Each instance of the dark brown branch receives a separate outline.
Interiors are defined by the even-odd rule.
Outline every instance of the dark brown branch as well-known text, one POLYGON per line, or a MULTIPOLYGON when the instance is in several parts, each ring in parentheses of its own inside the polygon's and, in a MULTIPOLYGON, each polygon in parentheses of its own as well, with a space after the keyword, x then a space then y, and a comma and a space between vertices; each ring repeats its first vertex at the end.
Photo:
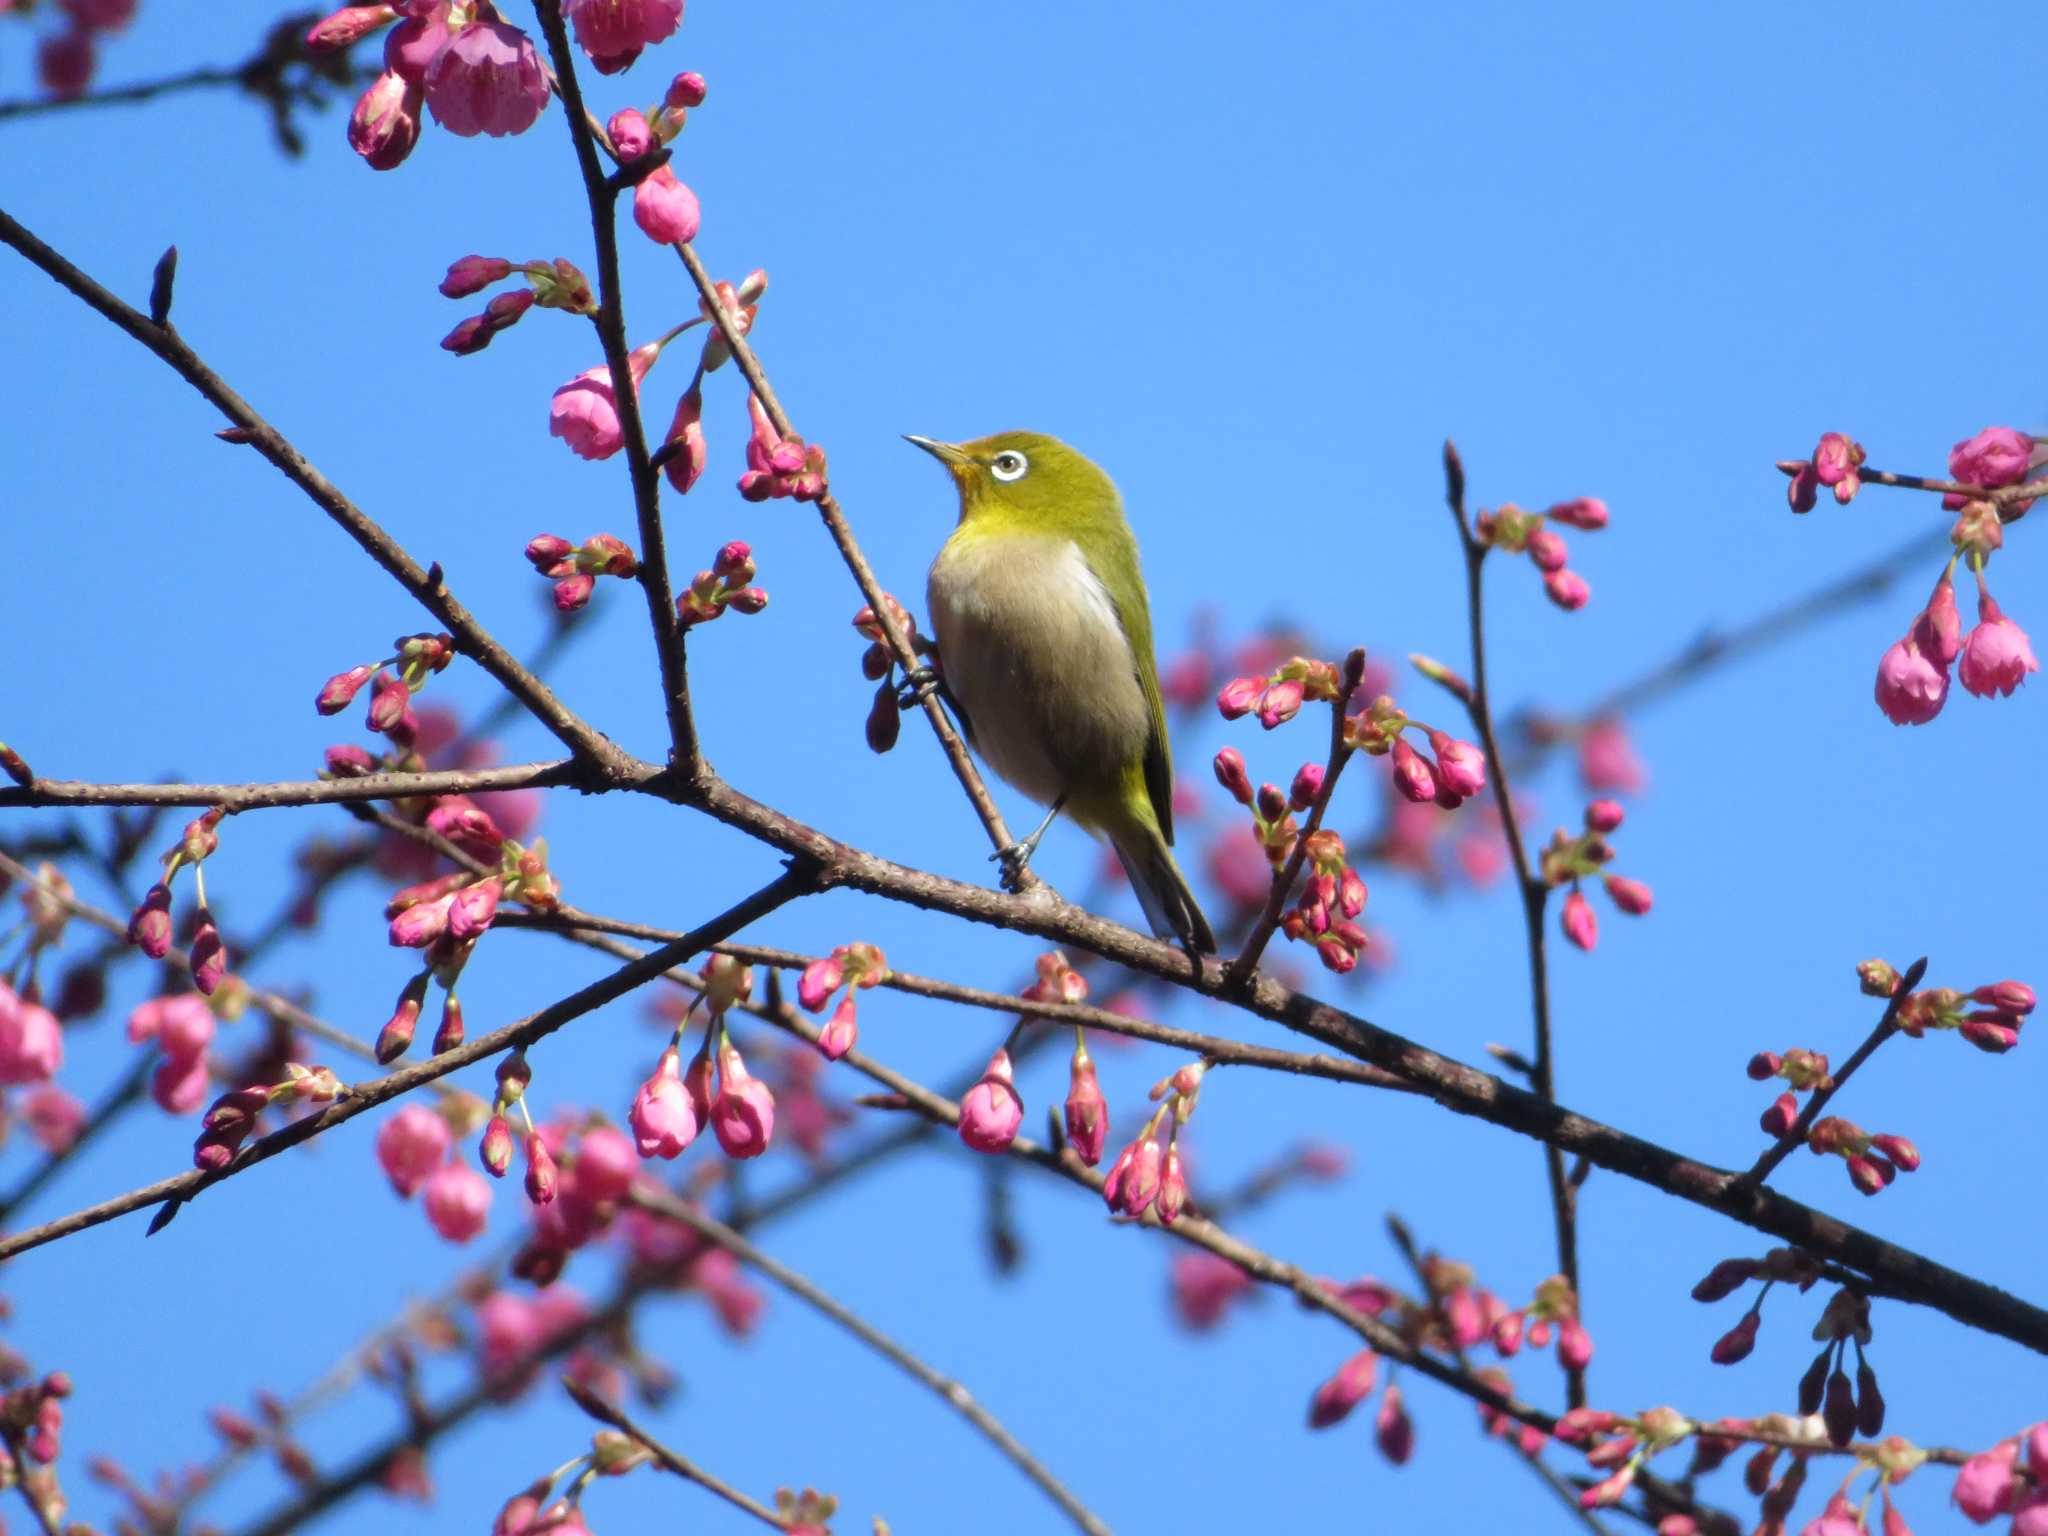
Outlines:
MULTIPOLYGON (((1473 676, 1467 706, 1486 758, 1502 829, 1510 850, 1522 904, 1530 977, 1534 1038, 1530 1075, 1532 1090, 1541 1101, 1556 1104, 1553 1037, 1548 985, 1545 917, 1550 887, 1534 872, 1517 820, 1505 757, 1500 748, 1491 707, 1483 609, 1483 567, 1488 548, 1474 535, 1466 512, 1464 468, 1453 443, 1445 441, 1446 499, 1454 520, 1464 560, 1473 676)), ((1544 1154, 1559 1268, 1582 1303, 1576 1220, 1577 1189, 1568 1178, 1562 1149, 1551 1143, 1544 1154)), ((1568 1402, 1574 1408, 1586 1405, 1584 1369, 1567 1371, 1568 1402)))
POLYGON ((1109 1528, 1091 1511, 957 1381, 939 1373, 802 1276, 761 1251, 732 1228, 702 1213, 695 1206, 664 1193, 634 1192, 629 1198, 638 1205, 680 1222, 765 1275, 859 1339, 948 1403, 1051 1499, 1076 1527, 1092 1536, 1109 1536, 1109 1528))
POLYGON ((1897 1018, 1904 1001, 1924 976, 1929 961, 1924 956, 1909 966, 1892 994, 1877 1026, 1824 1087, 1817 1088, 1787 1132, 1760 1157, 1744 1177, 1760 1185, 1805 1139, 1826 1105, 1878 1048, 1897 1031, 1897 1018))
POLYGON ((815 871, 800 861, 775 880, 679 940, 659 948, 532 1015, 478 1037, 461 1046, 368 1083, 347 1087, 334 1102, 243 1148, 230 1163, 217 1170, 191 1170, 72 1213, 38 1227, 0 1238, 0 1261, 142 1208, 189 1201, 207 1188, 306 1141, 374 1107, 499 1052, 531 1044, 573 1020, 629 992, 792 899, 815 889, 815 871))
POLYGON ((610 375, 630 475, 640 546, 637 578, 647 604, 655 644, 675 771, 693 781, 704 769, 690 702, 683 636, 672 592, 660 505, 661 479, 650 458, 637 388, 631 373, 617 248, 616 190, 609 185, 599 157, 598 139, 585 108, 559 0, 536 0, 535 10, 552 59, 554 84, 561 100, 585 189, 596 251, 599 309, 594 319, 610 375))
MULTIPOLYGON (((571 759, 501 767, 427 772, 384 772, 343 779, 229 784, 111 784, 37 778, 27 787, 0 787, 0 808, 66 806, 220 806, 232 813, 262 809, 559 786, 582 783, 588 775, 571 759)), ((593 790, 616 787, 599 780, 586 786, 593 790)))
POLYGON ((552 691, 506 650, 450 592, 437 565, 423 570, 394 538, 339 491, 199 357, 172 326, 158 326, 59 254, 9 215, 0 210, 0 244, 4 242, 171 367, 247 435, 247 443, 282 472, 456 637, 458 649, 476 662, 568 748, 607 775, 623 774, 632 759, 564 705, 552 691))

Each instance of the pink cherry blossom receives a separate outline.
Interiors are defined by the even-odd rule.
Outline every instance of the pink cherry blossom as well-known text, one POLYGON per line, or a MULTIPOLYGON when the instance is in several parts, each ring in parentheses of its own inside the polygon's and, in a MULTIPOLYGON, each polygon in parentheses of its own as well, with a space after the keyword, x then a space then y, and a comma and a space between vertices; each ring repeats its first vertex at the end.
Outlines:
POLYGON ((192 1113, 206 1102, 211 1088, 211 1079, 206 1056, 202 1053, 188 1058, 166 1056, 159 1062, 152 1075, 149 1090, 153 1101, 167 1113, 180 1116, 192 1113))
POLYGON ((1064 1104, 1064 1119, 1068 1146, 1091 1168, 1099 1163, 1105 1147, 1109 1124, 1108 1109, 1098 1081, 1095 1066, 1084 1047, 1078 1047, 1073 1057, 1070 1074, 1070 1090, 1064 1104))
POLYGON ((435 1170, 421 1185, 423 1205, 430 1223, 443 1238, 458 1244, 470 1241, 485 1228, 493 1193, 489 1181, 464 1161, 451 1161, 435 1170))
POLYGON ((1896 725, 1916 725, 1928 723, 1940 713, 1949 691, 1949 672, 1930 658, 1910 635, 1891 646, 1881 660, 1874 696, 1882 712, 1896 725))
POLYGON ((607 122, 606 131, 617 157, 622 164, 637 160, 651 152, 655 143, 654 136, 646 118, 638 109, 629 107, 616 112, 607 122))
POLYGON ((635 1146, 620 1131, 608 1126, 597 1126, 584 1131, 578 1141, 574 1166, 575 1188, 582 1197, 594 1203, 602 1203, 623 1198, 637 1173, 635 1146))
POLYGON ((698 199, 690 187, 680 181, 669 166, 663 165, 644 178, 635 188, 633 215, 636 225, 657 244, 671 245, 690 242, 696 238, 701 224, 701 211, 698 199))
POLYGON ((1484 755, 1476 745, 1450 736, 1442 731, 1432 730, 1429 734, 1431 748, 1436 760, 1436 777, 1440 785, 1446 786, 1460 796, 1469 797, 1479 794, 1486 785, 1486 769, 1484 755))
POLYGON ((1958 1473, 1953 1492, 1954 1502, 1967 1518, 1979 1525, 2011 1510, 2018 1484, 2014 1469, 2019 1447, 2017 1439, 2011 1439, 1968 1459, 1958 1473))
POLYGON ((407 1104, 381 1125, 375 1139, 375 1154, 379 1164, 400 1198, 410 1198, 446 1160, 453 1140, 449 1123, 443 1116, 421 1104, 407 1104))
POLYGON ((776 1103, 767 1085, 749 1074, 737 1050, 727 1045, 719 1055, 719 1089, 710 1106, 711 1125, 722 1149, 733 1158, 757 1157, 767 1149, 773 1136, 776 1103))
POLYGON ((629 1118, 640 1157, 673 1159, 690 1145, 702 1128, 698 1113, 680 1075, 678 1052, 673 1047, 663 1052, 655 1073, 642 1083, 630 1111, 629 1118))
POLYGON ((527 1360, 541 1347, 545 1337, 544 1319, 533 1301, 520 1294, 500 1290, 492 1293, 477 1304, 476 1311, 482 1370, 487 1377, 503 1376, 527 1360))
POLYGON ((517 134, 534 124, 547 103, 551 91, 535 45, 522 30, 500 21, 475 20, 454 31, 434 56, 424 75, 426 103, 441 126, 460 136, 517 134))
POLYGON ((1580 891, 1574 889, 1567 896, 1562 909, 1561 922, 1564 934, 1573 944, 1584 950, 1591 951, 1597 943, 1597 917, 1591 905, 1580 891))
MULTIPOLYGON (((579 375, 554 391, 550 411, 549 433, 563 439, 574 453, 589 460, 601 460, 616 454, 625 443, 608 367, 602 365, 579 375)), ((629 357, 630 372, 636 388, 655 360, 660 348, 651 344, 635 350, 629 357)))
POLYGON ((214 1014, 203 998, 193 992, 145 1000, 130 1013, 126 1033, 131 1043, 156 1039, 166 1056, 186 1060, 204 1052, 214 1036, 216 1023, 214 1014))
POLYGON ((2004 616, 1988 591, 1979 591, 1979 622, 1971 631, 1962 649, 1958 675, 1965 689, 1978 697, 2009 696, 2023 681, 2027 674, 2040 670, 2027 635, 2018 625, 2004 616))
MULTIPOLYGON (((1957 482, 1992 490, 2019 482, 2027 473, 2034 444, 2032 437, 2008 427, 1989 427, 1969 439, 1954 445, 1949 456, 1950 477, 1957 482)), ((1953 509, 1962 505, 1962 498, 1951 493, 1943 501, 1953 509)))
POLYGON ((1253 1278, 1233 1262, 1202 1250, 1174 1255, 1170 1275, 1171 1294, 1175 1311, 1183 1325, 1194 1331, 1205 1331, 1219 1325, 1231 1302, 1256 1287, 1253 1278))
POLYGON ((840 1000, 831 1017, 821 1032, 817 1044, 818 1051, 828 1060, 840 1060, 858 1041, 857 1008, 854 995, 850 990, 840 1000))
POLYGON ((0 1084, 17 1085, 50 1081, 63 1062, 63 1041, 61 1028, 54 1014, 40 1004, 23 999, 4 983, 0 981, 0 1084))
POLYGON ((31 1134, 42 1149, 52 1156, 60 1155, 69 1149, 85 1126, 87 1114, 84 1104, 52 1083, 33 1089, 21 1103, 21 1115, 31 1134))
POLYGON ((1646 772, 1629 739, 1625 726, 1617 719, 1608 718, 1594 721, 1586 727, 1579 744, 1579 770, 1583 784, 1588 790, 1638 793, 1646 786, 1646 772))
POLYGON ((1555 604, 1566 611, 1576 611, 1585 607, 1590 598, 1590 587, 1582 576, 1568 569, 1560 568, 1546 574, 1543 582, 1546 593, 1555 604))
POLYGON ((1617 875, 1608 875, 1603 878, 1603 883, 1609 897, 1620 910, 1631 915, 1644 915, 1652 909, 1652 890, 1642 882, 1617 875))
POLYGON ((1006 1049, 998 1049, 987 1065, 982 1077, 961 1100, 958 1129, 961 1140, 972 1149, 986 1153, 999 1153, 1007 1149, 1017 1134, 1023 1115, 1022 1101, 1015 1089, 1011 1059, 1006 1049))
POLYGON ((1317 1387, 1311 1398, 1308 1413, 1308 1426, 1313 1429, 1327 1428, 1341 1421, 1371 1392, 1376 1380, 1378 1358, 1374 1350, 1364 1349, 1354 1354, 1336 1373, 1317 1387))
POLYGON ((304 39, 307 48, 317 52, 346 48, 393 20, 395 15, 393 6, 385 4, 346 5, 320 19, 309 30, 304 39))
POLYGON ((569 0, 565 7, 577 42, 602 70, 612 62, 621 67, 646 46, 662 42, 676 31, 682 19, 685 0, 569 0))
POLYGON ((348 143, 374 170, 394 169, 408 157, 419 138, 424 92, 421 86, 407 80, 394 70, 387 70, 362 93, 353 110, 348 127, 348 143))

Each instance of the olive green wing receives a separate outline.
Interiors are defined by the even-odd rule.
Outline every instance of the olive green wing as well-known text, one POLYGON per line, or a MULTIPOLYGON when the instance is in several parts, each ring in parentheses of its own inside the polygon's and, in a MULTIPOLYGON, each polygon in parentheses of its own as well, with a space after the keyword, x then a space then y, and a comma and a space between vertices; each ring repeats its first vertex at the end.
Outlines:
POLYGON ((1165 843, 1173 844, 1173 773, 1165 710, 1156 665, 1149 608, 1136 541, 1119 510, 1112 525, 1081 532, 1077 538, 1086 561, 1113 601, 1131 651, 1133 668, 1145 700, 1150 724, 1143 765, 1146 790, 1165 843))

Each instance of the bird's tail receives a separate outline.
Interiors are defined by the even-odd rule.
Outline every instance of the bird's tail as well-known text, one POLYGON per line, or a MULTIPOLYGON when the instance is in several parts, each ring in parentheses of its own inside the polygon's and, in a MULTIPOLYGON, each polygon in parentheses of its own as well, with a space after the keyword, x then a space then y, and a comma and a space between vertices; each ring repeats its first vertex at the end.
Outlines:
POLYGON ((1203 953, 1216 952, 1215 936, 1176 863, 1171 850, 1156 827, 1135 825, 1112 836, 1112 843, 1155 935, 1176 938, 1203 953))

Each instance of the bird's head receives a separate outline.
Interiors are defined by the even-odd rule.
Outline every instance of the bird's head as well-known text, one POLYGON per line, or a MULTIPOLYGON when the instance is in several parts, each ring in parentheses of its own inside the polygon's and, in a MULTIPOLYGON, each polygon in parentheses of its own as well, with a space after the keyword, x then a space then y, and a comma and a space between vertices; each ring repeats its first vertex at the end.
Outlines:
POLYGON ((1068 528, 1077 522, 1121 515, 1118 493, 1107 475, 1086 457, 1054 438, 1043 434, 1012 431, 955 444, 910 434, 906 440, 930 453, 948 468, 959 492, 962 521, 979 520, 1030 528, 1068 528))

